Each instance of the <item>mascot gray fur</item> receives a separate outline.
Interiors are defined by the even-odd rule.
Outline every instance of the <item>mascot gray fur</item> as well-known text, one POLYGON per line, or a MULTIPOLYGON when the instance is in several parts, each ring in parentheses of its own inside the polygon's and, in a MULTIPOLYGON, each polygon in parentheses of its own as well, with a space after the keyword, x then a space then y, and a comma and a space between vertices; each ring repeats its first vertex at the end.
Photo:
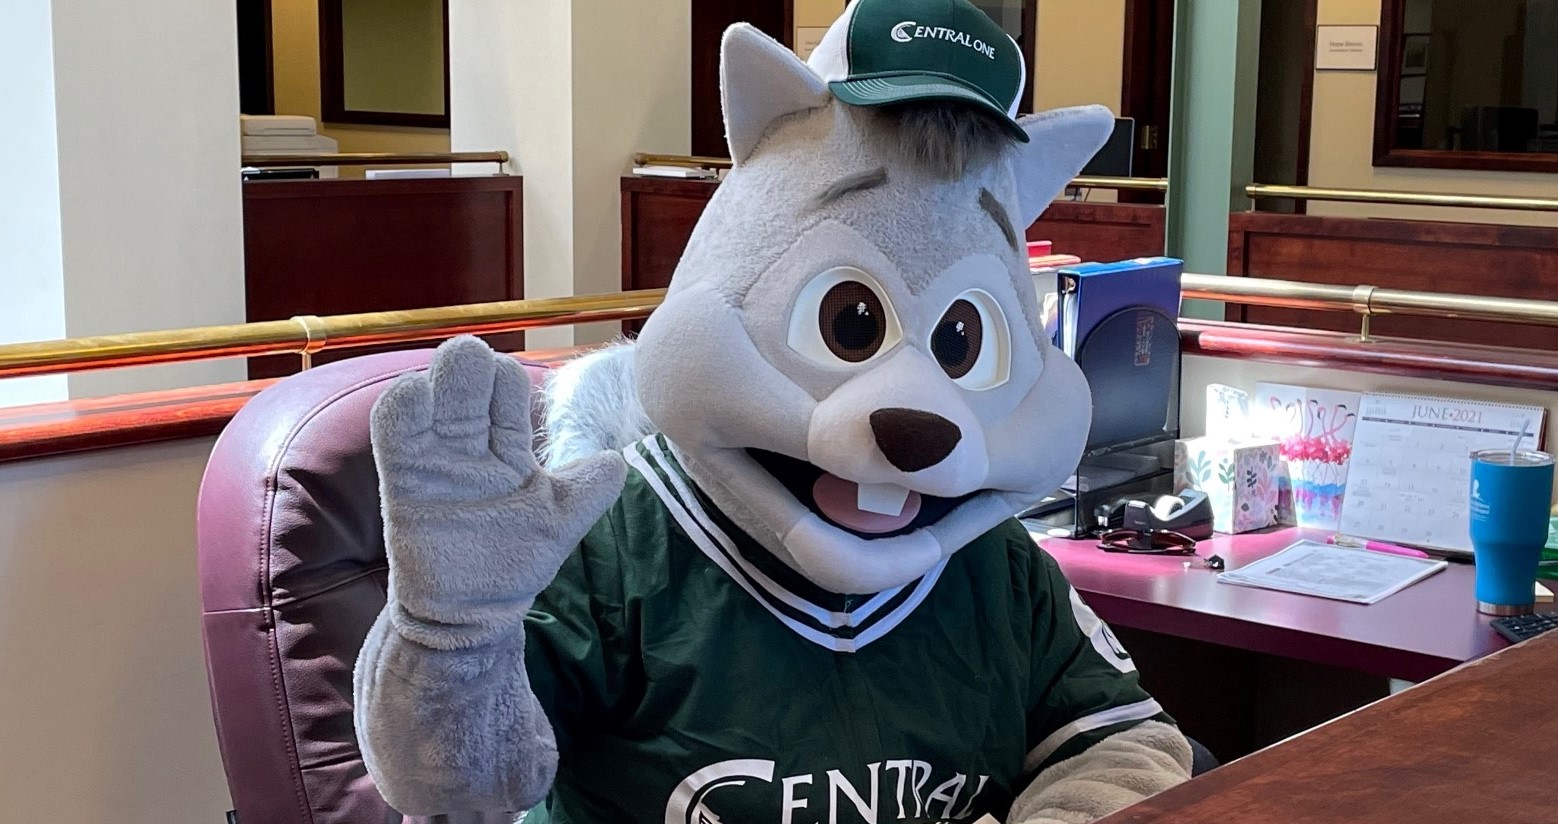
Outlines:
POLYGON ((1106 139, 1113 118, 1097 106, 1022 118, 1023 143, 981 118, 945 104, 884 110, 843 105, 813 69, 755 28, 735 26, 723 41, 724 105, 734 166, 700 220, 666 298, 638 339, 570 363, 549 384, 546 467, 534 458, 528 380, 515 362, 466 337, 443 345, 428 373, 403 377, 377 404, 372 419, 390 562, 390 598, 357 663, 356 707, 360 744, 371 775, 390 804, 408 815, 528 810, 531 822, 955 821, 989 815, 1014 824, 1087 823, 1187 778, 1190 745, 1137 682, 1133 661, 1011 516, 1057 487, 1077 464, 1090 418, 1089 392, 1079 370, 1043 334, 1020 235, 1106 139))

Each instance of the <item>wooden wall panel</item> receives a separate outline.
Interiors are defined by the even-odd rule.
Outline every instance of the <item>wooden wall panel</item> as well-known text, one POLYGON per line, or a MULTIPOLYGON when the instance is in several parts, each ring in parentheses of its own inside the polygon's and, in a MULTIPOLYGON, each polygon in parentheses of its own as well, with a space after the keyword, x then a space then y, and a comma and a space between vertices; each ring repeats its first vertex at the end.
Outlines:
MULTIPOLYGON (((252 322, 293 317, 409 309, 523 298, 522 199, 520 176, 386 180, 255 181, 244 185, 244 207, 247 319, 252 322)), ((252 378, 274 377, 298 370, 297 357, 254 358, 249 369, 252 378)), ((317 363, 371 352, 428 345, 418 343, 321 354, 317 363)), ((487 337, 494 346, 510 351, 523 348, 522 332, 487 337)))
POLYGON ((1161 206, 1146 204, 1098 203, 1059 201, 1052 204, 1027 231, 1028 240, 1048 240, 1053 242, 1055 253, 1075 255, 1086 261, 1107 262, 1165 254, 1166 210, 1161 206))
MULTIPOLYGON (((1229 274, 1341 285, 1372 285, 1386 288, 1549 300, 1558 297, 1558 228, 1236 212, 1230 217, 1229 274)), ((1551 350, 1558 350, 1558 328, 1502 324, 1465 320, 1383 316, 1374 318, 1371 330, 1380 335, 1551 350)), ((1268 325, 1350 331, 1359 329, 1359 318, 1352 314, 1229 305, 1228 319, 1268 325)))
POLYGON ((663 288, 668 285, 693 230, 717 185, 710 181, 690 181, 632 178, 622 180, 622 206, 623 256, 622 285, 625 290, 663 288))
MULTIPOLYGON (((664 288, 668 285, 695 226, 718 184, 713 181, 624 177, 621 182, 622 210, 622 286, 624 290, 664 288)), ((642 321, 627 321, 623 323, 624 333, 635 334, 642 325, 642 321)))

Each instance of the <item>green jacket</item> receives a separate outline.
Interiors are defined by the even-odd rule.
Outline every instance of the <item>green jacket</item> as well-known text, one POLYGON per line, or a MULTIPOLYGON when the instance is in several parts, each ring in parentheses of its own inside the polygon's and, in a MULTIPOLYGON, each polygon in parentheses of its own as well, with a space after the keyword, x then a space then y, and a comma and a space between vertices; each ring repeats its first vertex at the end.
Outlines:
POLYGON ((875 595, 839 596, 819 590, 739 531, 695 489, 658 436, 628 451, 632 471, 618 504, 597 524, 536 603, 527 625, 526 669, 557 735, 561 763, 553 791, 526 824, 845 822, 973 820, 986 813, 1000 817, 1037 772, 1145 719, 1168 720, 1159 705, 1139 687, 1134 663, 1015 519, 986 534, 909 585, 875 595))

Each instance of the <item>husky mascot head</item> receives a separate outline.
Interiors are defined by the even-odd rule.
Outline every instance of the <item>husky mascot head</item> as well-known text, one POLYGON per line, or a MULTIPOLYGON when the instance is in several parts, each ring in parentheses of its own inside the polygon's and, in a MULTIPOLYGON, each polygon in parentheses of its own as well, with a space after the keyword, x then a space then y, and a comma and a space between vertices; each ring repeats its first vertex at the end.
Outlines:
MULTIPOLYGON (((733 168, 712 198, 674 275, 668 296, 643 329, 633 357, 634 384, 648 423, 667 437, 688 473, 723 512, 783 561, 826 590, 843 594, 870 593, 909 583, 980 535, 1053 491, 1077 465, 1091 418, 1088 388, 1077 366, 1051 346, 1042 328, 1026 257, 1024 231, 1102 145, 1113 125, 1112 114, 1096 106, 1018 118, 933 76, 915 99, 877 106, 869 84, 837 80, 861 37, 891 46, 938 37, 980 59, 995 48, 964 33, 885 18, 833 27, 809 65, 757 29, 738 24, 723 39, 723 104, 733 168)), ((1021 97, 1019 76, 1011 78, 1013 101, 1021 97)))

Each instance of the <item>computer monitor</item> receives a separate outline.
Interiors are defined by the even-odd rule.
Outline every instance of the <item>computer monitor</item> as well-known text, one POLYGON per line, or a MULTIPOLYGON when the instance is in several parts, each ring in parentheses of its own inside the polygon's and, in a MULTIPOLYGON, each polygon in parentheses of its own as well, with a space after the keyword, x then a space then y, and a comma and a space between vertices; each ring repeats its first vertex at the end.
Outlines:
POLYGON ((1116 118, 1114 130, 1106 143, 1082 170, 1082 176, 1115 177, 1130 177, 1132 173, 1135 124, 1134 118, 1116 118))

